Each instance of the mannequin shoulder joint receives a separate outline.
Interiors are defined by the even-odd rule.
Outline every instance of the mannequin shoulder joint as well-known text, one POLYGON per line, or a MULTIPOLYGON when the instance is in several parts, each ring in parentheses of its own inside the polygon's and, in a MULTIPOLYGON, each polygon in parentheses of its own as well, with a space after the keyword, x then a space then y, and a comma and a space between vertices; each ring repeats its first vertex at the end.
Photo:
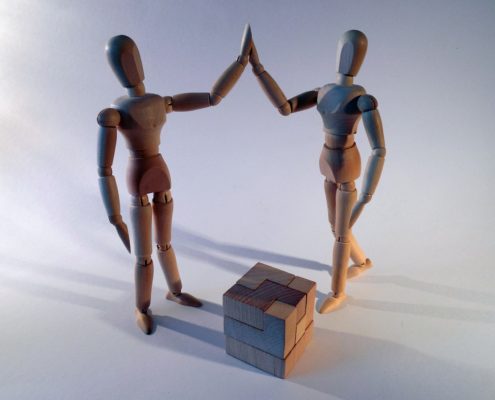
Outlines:
POLYGON ((106 108, 99 113, 97 119, 98 124, 103 127, 116 127, 119 125, 120 121, 120 114, 116 109, 110 108, 106 108))
POLYGON ((367 94, 360 96, 358 100, 358 107, 359 111, 363 113, 369 111, 376 110, 378 106, 378 102, 374 96, 367 94))

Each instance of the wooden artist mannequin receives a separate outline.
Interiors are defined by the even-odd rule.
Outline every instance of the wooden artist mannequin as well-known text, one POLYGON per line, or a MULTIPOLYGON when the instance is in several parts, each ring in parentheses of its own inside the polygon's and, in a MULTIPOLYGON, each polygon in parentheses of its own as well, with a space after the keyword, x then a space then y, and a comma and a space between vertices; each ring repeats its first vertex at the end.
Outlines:
POLYGON ((182 292, 182 286, 174 250, 171 244, 172 213, 173 205, 170 175, 166 164, 159 151, 161 129, 166 121, 166 114, 176 111, 190 111, 216 105, 225 97, 238 80, 247 64, 251 45, 250 31, 247 26, 244 32, 241 47, 241 54, 227 69, 217 81, 209 93, 186 93, 163 97, 155 94, 146 93, 144 85, 144 73, 138 48, 132 39, 124 35, 116 36, 110 39, 106 47, 108 62, 123 87, 127 89, 127 94, 115 100, 111 107, 100 112, 97 119, 99 125, 98 154, 98 168, 100 192, 110 221, 116 228, 118 234, 126 247, 130 251, 129 233, 120 213, 120 202, 116 181, 112 173, 112 166, 116 144, 117 130, 123 135, 130 153, 127 171, 127 186, 132 199, 130 212, 133 235, 133 246, 136 259, 135 269, 136 319, 138 325, 145 334, 152 333, 153 319, 149 310, 153 277, 152 244, 152 218, 154 223, 154 237, 156 242, 158 259, 165 276, 169 290, 165 298, 186 306, 201 307, 201 302, 192 295, 182 292), (153 193, 153 205, 149 204, 148 193, 153 193))
POLYGON ((254 43, 250 55, 250 62, 260 85, 272 103, 284 116, 316 106, 323 120, 325 140, 320 158, 320 171, 325 177, 324 186, 327 203, 329 220, 335 237, 333 251, 331 292, 317 309, 321 313, 327 313, 336 309, 345 298, 345 286, 347 277, 355 277, 372 266, 371 262, 365 255, 352 234, 351 228, 361 213, 365 204, 370 201, 379 181, 383 166, 386 151, 382 125, 375 98, 367 94, 364 88, 353 83, 353 77, 357 75, 367 50, 367 38, 361 31, 351 30, 343 34, 338 44, 337 57, 337 82, 301 94, 288 100, 273 78, 268 73, 261 64, 254 43), (361 193, 358 200, 354 181, 360 176, 361 168, 360 156, 354 140, 354 136, 361 116, 372 150, 364 174, 361 193), (354 263, 348 270, 349 257, 354 263))

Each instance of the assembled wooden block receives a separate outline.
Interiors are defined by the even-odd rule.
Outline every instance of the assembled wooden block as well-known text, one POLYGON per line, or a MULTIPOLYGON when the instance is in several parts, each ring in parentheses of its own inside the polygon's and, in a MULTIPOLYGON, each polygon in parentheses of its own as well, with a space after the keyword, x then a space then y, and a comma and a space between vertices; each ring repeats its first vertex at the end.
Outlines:
POLYGON ((257 263, 223 295, 224 319, 224 332, 226 336, 226 349, 227 353, 276 376, 285 379, 302 353, 312 334, 313 314, 316 292, 316 283, 261 263, 257 263))

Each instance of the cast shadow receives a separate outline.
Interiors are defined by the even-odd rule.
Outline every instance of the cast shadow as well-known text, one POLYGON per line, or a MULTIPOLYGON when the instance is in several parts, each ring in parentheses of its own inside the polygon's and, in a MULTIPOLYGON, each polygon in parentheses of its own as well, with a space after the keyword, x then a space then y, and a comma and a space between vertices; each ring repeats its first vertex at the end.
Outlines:
POLYGON ((315 328, 314 337, 288 379, 295 383, 344 400, 379 399, 463 399, 476 397, 478 399, 492 399, 495 387, 491 371, 461 364, 457 361, 442 360, 398 343, 364 336, 315 328))
POLYGON ((244 264, 225 258, 210 253, 204 250, 192 247, 185 245, 179 241, 174 241, 174 248, 179 256, 185 255, 194 259, 202 261, 215 267, 239 276, 239 277, 245 274, 252 266, 248 264, 244 264))
MULTIPOLYGON (((358 299, 347 294, 347 298, 335 312, 339 312, 347 307, 352 306, 373 310, 382 311, 392 313, 422 316, 444 320, 460 321, 495 324, 495 311, 484 309, 455 307, 443 306, 428 304, 419 304, 400 302, 393 302, 369 299, 358 299)), ((316 297, 316 309, 317 309, 328 294, 317 290, 316 297)))
POLYGON ((180 310, 181 318, 177 318, 171 312, 167 315, 153 314, 155 325, 152 339, 139 332, 133 332, 133 336, 149 345, 154 345, 178 353, 239 369, 256 374, 266 374, 266 373, 228 355, 225 350, 225 338, 223 332, 223 313, 220 305, 209 302, 204 302, 204 306, 200 308, 180 310), (209 313, 213 313, 216 317, 212 320, 209 313))
POLYGON ((202 300, 203 306, 200 308, 201 310, 217 316, 223 318, 224 314, 222 305, 211 302, 206 300, 202 300))
POLYGON ((227 355, 225 351, 223 329, 223 309, 221 305, 204 299, 202 308, 183 307, 163 299, 163 288, 153 287, 153 296, 151 310, 155 323, 155 328, 152 336, 144 335, 135 324, 133 312, 134 304, 134 287, 133 283, 84 272, 71 270, 57 266, 30 263, 24 260, 9 257, 4 259, 4 263, 0 269, 1 285, 38 299, 43 299, 59 303, 63 303, 95 310, 97 318, 129 336, 148 346, 156 346, 195 357, 255 373, 265 373, 227 355), (65 289, 64 282, 71 284, 76 282, 116 291, 120 294, 112 301, 95 296, 65 289), (39 276, 54 278, 60 283, 52 286, 36 280, 39 276), (26 272, 32 279, 26 279, 26 272), (13 275, 8 271, 17 271, 13 275), (164 311, 168 315, 161 315, 164 311))
MULTIPOLYGON (((338 333, 316 328, 313 346, 318 346, 317 354, 301 359, 301 367, 296 367, 293 381, 324 393, 335 395, 345 399, 362 398, 380 398, 380 388, 387 387, 394 396, 403 398, 404 388, 410 388, 412 393, 425 380, 424 387, 439 391, 431 376, 442 375, 443 371, 462 380, 465 373, 467 377, 459 393, 467 394, 467 388, 479 383, 480 377, 486 377, 487 371, 467 369, 457 366, 461 371, 457 376, 454 367, 447 362, 435 359, 402 345, 356 335, 338 333), (406 372, 388 382, 380 373, 386 370, 392 376, 397 375, 390 365, 397 365, 396 355, 400 356, 398 360, 406 372), (363 386, 374 396, 364 396, 358 389, 363 386), (365 382, 365 385, 354 385, 348 381, 350 376, 358 382, 365 382), (404 377, 412 374, 411 385, 404 377), (312 360, 310 366, 303 361, 308 358, 312 360)), ((6 272, 17 271, 34 271, 71 282, 85 283, 95 286, 117 290, 120 294, 116 301, 110 301, 37 282, 28 282, 8 273, 2 278, 2 284, 35 296, 99 310, 99 317, 107 323, 149 345, 153 345, 256 373, 264 373, 225 354, 221 320, 223 313, 221 305, 206 301, 203 308, 196 310, 167 308, 167 315, 155 315, 157 325, 162 328, 155 331, 156 339, 152 340, 141 333, 135 325, 132 313, 134 287, 131 283, 86 272, 70 270, 63 266, 44 265, 25 261, 3 255, 3 267, 6 272)), ((241 276, 249 269, 251 265, 229 260, 210 252, 302 267, 327 271, 327 266, 317 262, 238 245, 221 243, 179 228, 176 232, 176 247, 186 254, 241 276)), ((495 313, 491 311, 421 304, 358 299, 349 296, 346 304, 381 311, 425 316, 440 319, 490 323, 495 323, 495 313)), ((386 284, 392 283, 399 286, 461 300, 473 301, 486 305, 494 305, 495 299, 491 294, 424 282, 400 276, 376 276, 368 274, 357 280, 365 283, 386 284)), ((318 291, 317 296, 320 301, 326 293, 318 291)), ((164 309, 154 303, 151 308, 164 309)), ((154 287, 154 293, 161 291, 154 287)))
MULTIPOLYGON (((345 400, 377 399, 388 398, 405 400, 414 399, 463 399, 467 398, 492 399, 495 388, 491 371, 462 364, 457 361, 442 360, 398 343, 354 334, 332 331, 316 327, 313 339, 288 379, 290 383, 300 385, 327 395, 332 395, 345 400)), ((111 288, 120 292, 117 300, 110 301, 46 285, 36 281, 28 282, 23 278, 22 271, 40 268, 36 265, 27 265, 21 260, 9 259, 8 263, 9 271, 15 268, 21 272, 21 276, 2 274, 2 284, 33 296, 95 309, 99 318, 147 346, 165 348, 171 351, 240 369, 250 373, 263 375, 267 374, 226 354, 224 348, 224 338, 222 330, 222 308, 220 304, 206 301, 203 308, 198 309, 186 308, 166 302, 160 294, 161 303, 154 302, 152 308, 159 312, 153 314, 158 328, 153 336, 146 336, 136 327, 132 313, 133 284, 85 272, 69 271, 57 266, 41 266, 44 273, 73 282, 82 280, 93 285, 111 288)), ((368 302, 374 310, 385 305, 367 301, 361 304, 350 297, 349 305, 365 306, 368 302)), ((405 306, 401 304, 397 309, 390 312, 403 312, 405 306)), ((431 306, 421 313, 432 316, 431 306)), ((441 318, 437 313, 444 313, 445 309, 434 311, 433 316, 441 318)), ((154 293, 162 291, 154 287, 154 293)), ((326 295, 319 291, 318 297, 326 295)), ((390 308, 392 303, 384 303, 390 308)))
MULTIPOLYGON (((211 253, 211 251, 229 256, 243 257, 266 262, 271 262, 316 270, 331 271, 331 267, 319 262, 238 245, 226 243, 214 240, 179 227, 174 229, 177 247, 181 253, 197 259, 240 276, 247 272, 251 265, 246 265, 211 253)), ((400 312, 443 319, 495 323, 495 312, 488 310, 430 305, 426 304, 420 305, 410 304, 403 302, 390 302, 356 299, 349 297, 347 302, 343 304, 342 308, 349 304, 361 307, 391 312, 400 312)), ((349 281, 350 286, 355 283, 392 284, 409 289, 438 295, 453 299, 489 306, 495 305, 495 294, 421 281, 398 275, 373 275, 372 272, 349 281)), ((320 303, 327 295, 323 293, 318 291, 317 298, 320 303)))
POLYGON ((397 275, 375 275, 368 273, 360 277, 354 282, 363 283, 391 284, 429 293, 433 293, 441 296, 489 306, 495 306, 495 293, 490 293, 477 291, 465 288, 454 287, 442 284, 420 281, 405 276, 397 275))
POLYGON ((256 260, 262 260, 269 263, 271 262, 279 264, 310 269, 318 271, 328 271, 330 266, 313 260, 290 256, 264 250, 219 241, 194 233, 174 224, 173 238, 174 236, 174 246, 180 246, 187 249, 194 249, 196 253, 191 255, 201 259, 205 257, 204 261, 210 262, 212 256, 204 251, 214 251, 227 255, 256 260), (204 248, 205 250, 198 250, 198 248, 204 248))
MULTIPOLYGON (((173 317, 165 315, 153 315, 154 319, 157 326, 160 326, 166 329, 175 331, 180 334, 217 348, 221 350, 225 350, 225 345, 224 334, 220 331, 203 326, 173 317)), ((187 348, 187 353, 196 354, 191 348, 187 348)))

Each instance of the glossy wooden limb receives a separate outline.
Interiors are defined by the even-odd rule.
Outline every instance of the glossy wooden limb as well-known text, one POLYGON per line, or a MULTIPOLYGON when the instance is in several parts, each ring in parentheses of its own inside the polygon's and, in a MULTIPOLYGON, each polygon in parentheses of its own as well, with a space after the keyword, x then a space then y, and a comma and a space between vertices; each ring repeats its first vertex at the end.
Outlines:
POLYGON ((190 111, 213 106, 219 104, 222 99, 225 98, 230 91, 237 82, 245 68, 246 64, 242 64, 242 58, 241 56, 229 66, 215 83, 210 93, 206 92, 200 93, 184 93, 165 98, 166 108, 167 112, 176 111, 190 111))
POLYGON ((261 63, 255 46, 253 42, 250 58, 250 62, 253 68, 253 72, 265 94, 274 106, 278 109, 281 114, 285 116, 295 112, 302 111, 317 105, 318 89, 308 91, 293 97, 288 100, 280 87, 270 74, 266 71, 261 63))
POLYGON ((135 286, 136 308, 135 312, 136 322, 140 329, 146 334, 151 334, 153 327, 153 320, 149 312, 149 308, 151 300, 152 285, 153 279, 153 263, 151 260, 150 263, 145 265, 136 262, 135 271, 135 286))
POLYGON ((151 222, 152 210, 149 202, 147 196, 139 196, 131 198, 131 207, 130 212, 133 232, 134 246, 134 252, 136 257, 135 274, 136 317, 136 321, 138 325, 145 334, 150 334, 153 326, 153 321, 151 316, 148 312, 151 300, 151 296, 153 277, 153 264, 151 258, 152 251, 151 238, 151 222))
POLYGON ((169 290, 166 296, 167 299, 182 305, 194 307, 199 307, 203 304, 199 300, 190 294, 182 292, 182 283, 174 250, 171 244, 172 236, 172 227, 173 199, 170 191, 155 193, 153 199, 153 213, 158 259, 166 280, 169 290))
POLYGON ((244 70, 247 63, 247 57, 239 56, 239 58, 230 65, 218 79, 213 86, 210 95, 210 101, 211 105, 217 105, 224 98, 225 98, 230 91, 237 82, 244 70))
POLYGON ((119 195, 115 177, 112 175, 99 178, 99 185, 100 191, 107 213, 110 223, 114 225, 121 240, 128 251, 131 252, 129 236, 127 225, 124 222, 120 213, 120 206, 119 195))
POLYGON ((167 282, 168 288, 172 293, 179 294, 182 289, 182 285, 175 255, 174 251, 171 245, 172 227, 173 200, 169 191, 164 193, 156 193, 153 198, 153 212, 155 233, 155 237, 158 253, 158 258, 167 282))
POLYGON ((253 72, 265 94, 273 105, 277 108, 282 115, 289 115, 292 111, 291 106, 282 90, 277 83, 272 77, 264 68, 262 64, 260 63, 258 54, 253 41, 251 53, 249 60, 252 66, 253 72))
POLYGON ((290 99, 288 101, 290 104, 292 113, 302 111, 310 108, 316 106, 317 102, 318 93, 318 89, 313 90, 305 92, 290 99))
POLYGON ((252 44, 252 37, 250 25, 247 24, 244 30, 241 42, 240 54, 237 59, 223 73, 214 84, 210 94, 210 101, 211 105, 216 105, 224 98, 225 98, 241 76, 248 62, 252 44))
POLYGON ((178 267, 176 257, 174 250, 172 246, 168 246, 168 248, 162 247, 158 244, 158 258, 168 286, 170 292, 176 295, 181 293, 182 289, 182 284, 178 267))
POLYGON ((195 110, 205 108, 211 106, 209 93, 183 93, 170 97, 170 102, 168 112, 175 111, 182 112, 195 110))
POLYGON ((349 231, 349 240, 351 244, 351 247, 350 258, 355 265, 364 265, 367 259, 363 250, 360 246, 356 239, 351 231, 349 231))
POLYGON ((327 297, 319 307, 318 312, 323 313, 329 313, 337 308, 345 297, 345 286, 347 275, 347 269, 350 255, 351 245, 349 234, 350 232, 349 224, 352 208, 357 198, 354 182, 337 184, 335 207, 336 211, 335 218, 335 241, 333 251, 332 274, 332 294, 327 297))
MULTIPOLYGON (((324 181, 324 188, 327 205, 328 217, 333 235, 335 235, 335 226, 336 200, 337 184, 326 179, 324 181)), ((351 244, 350 257, 354 264, 355 265, 365 265, 367 259, 363 251, 359 245, 352 232, 349 232, 349 239, 351 244)))
POLYGON ((231 90, 235 85, 242 74, 248 62, 252 44, 251 29, 247 24, 242 37, 240 54, 236 60, 225 70, 213 85, 211 92, 197 93, 184 93, 164 98, 166 112, 179 111, 190 111, 216 105, 220 103, 222 99, 226 97, 231 90))
POLYGON ((113 162, 116 147, 117 127, 120 121, 120 114, 116 109, 108 108, 99 113, 97 120, 99 127, 97 147, 97 156, 98 172, 100 176, 106 176, 112 173, 111 169, 113 162))
POLYGON ((338 184, 336 195, 336 211, 335 234, 335 241, 333 257, 332 286, 334 297, 338 297, 344 294, 346 276, 351 247, 349 223, 352 207, 356 201, 357 193, 355 189, 354 183, 338 184))
POLYGON ((109 108, 102 111, 98 116, 97 121, 100 127, 98 133, 97 158, 99 181, 98 179, 100 192, 109 220, 115 227, 119 236, 127 249, 130 253, 130 243, 127 225, 124 222, 121 215, 119 194, 117 184, 115 178, 112 173, 112 167, 116 144, 117 131, 117 127, 120 121, 120 116, 119 111, 109 108))
POLYGON ((362 186, 359 198, 352 212, 350 223, 351 228, 356 221, 364 208, 365 204, 370 202, 379 182, 383 168, 386 152, 383 129, 380 115, 377 109, 378 104, 375 98, 369 95, 364 95, 359 98, 358 103, 358 109, 362 112, 363 124, 365 128, 372 151, 367 163, 363 177, 362 186))
POLYGON ((138 263, 145 265, 151 261, 152 247, 151 233, 152 215, 152 208, 147 196, 142 196, 131 197, 130 213, 133 236, 134 252, 138 263))
POLYGON ((349 267, 347 273, 347 279, 351 279, 356 277, 360 275, 373 266, 372 261, 368 258, 366 258, 364 262, 365 263, 358 264, 354 264, 349 267))

